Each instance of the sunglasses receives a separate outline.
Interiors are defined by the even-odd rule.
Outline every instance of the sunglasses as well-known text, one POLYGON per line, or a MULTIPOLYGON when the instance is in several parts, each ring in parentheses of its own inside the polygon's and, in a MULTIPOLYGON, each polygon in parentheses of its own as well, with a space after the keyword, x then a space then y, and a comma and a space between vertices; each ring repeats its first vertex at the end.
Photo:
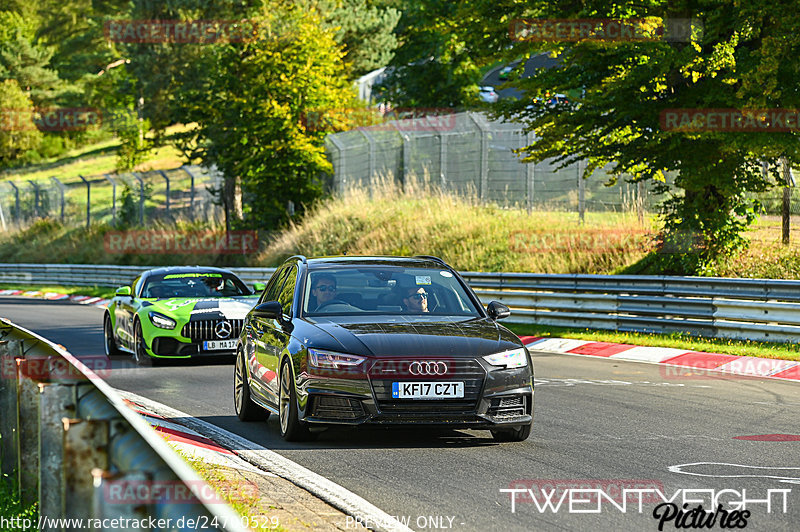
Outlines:
POLYGON ((414 300, 419 301, 423 299, 427 299, 428 295, 427 293, 415 293, 407 297, 414 300))
POLYGON ((321 292, 334 292, 338 289, 334 286, 330 285, 320 285, 316 287, 316 291, 317 290, 321 292))

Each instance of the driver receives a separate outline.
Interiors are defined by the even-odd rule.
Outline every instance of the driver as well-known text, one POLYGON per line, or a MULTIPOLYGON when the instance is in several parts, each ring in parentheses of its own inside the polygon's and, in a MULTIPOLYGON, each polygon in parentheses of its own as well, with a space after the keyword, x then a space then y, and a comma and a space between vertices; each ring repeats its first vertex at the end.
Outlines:
POLYGON ((406 310, 412 313, 428 313, 428 294, 424 286, 413 286, 407 288, 403 300, 403 305, 406 310))
POLYGON ((319 309, 324 304, 334 299, 337 290, 335 278, 329 274, 320 274, 314 278, 311 293, 315 300, 310 302, 315 303, 314 310, 319 309))

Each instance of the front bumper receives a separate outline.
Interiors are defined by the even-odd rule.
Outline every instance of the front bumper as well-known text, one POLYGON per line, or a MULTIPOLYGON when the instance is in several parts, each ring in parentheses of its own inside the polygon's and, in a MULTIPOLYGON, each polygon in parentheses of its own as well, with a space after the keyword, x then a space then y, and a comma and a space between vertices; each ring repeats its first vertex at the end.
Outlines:
POLYGON ((453 374, 424 380, 460 381, 465 383, 465 397, 461 399, 392 399, 391 394, 391 382, 417 378, 407 375, 389 375, 374 371, 378 364, 360 379, 322 377, 304 374, 298 383, 298 393, 301 405, 301 418, 309 424, 342 425, 374 424, 379 425, 424 425, 483 429, 524 426, 532 423, 533 407, 532 368, 503 369, 490 366, 476 359, 466 359, 458 362, 456 370, 453 374))
POLYGON ((225 350, 215 350, 207 351, 203 350, 203 342, 185 342, 173 337, 165 337, 161 336, 152 339, 148 353, 155 358, 181 358, 179 359, 202 357, 225 356, 235 355, 235 349, 225 350))

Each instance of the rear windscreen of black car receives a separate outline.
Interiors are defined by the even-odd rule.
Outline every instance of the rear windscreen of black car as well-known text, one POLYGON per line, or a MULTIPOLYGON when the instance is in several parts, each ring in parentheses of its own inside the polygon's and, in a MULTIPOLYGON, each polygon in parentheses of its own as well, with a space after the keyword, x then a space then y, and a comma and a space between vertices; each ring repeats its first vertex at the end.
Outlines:
POLYGON ((480 313, 457 278, 447 269, 411 268, 387 266, 331 267, 310 269, 306 277, 303 292, 302 311, 304 315, 313 316, 372 314, 416 314, 448 316, 480 317, 480 313), (427 297, 427 313, 409 307, 404 297, 419 292, 427 297))
POLYGON ((225 297, 247 295, 251 293, 244 283, 233 274, 222 272, 191 272, 189 273, 170 273, 159 275, 152 275, 148 277, 142 291, 142 297, 149 298, 196 297, 225 297))

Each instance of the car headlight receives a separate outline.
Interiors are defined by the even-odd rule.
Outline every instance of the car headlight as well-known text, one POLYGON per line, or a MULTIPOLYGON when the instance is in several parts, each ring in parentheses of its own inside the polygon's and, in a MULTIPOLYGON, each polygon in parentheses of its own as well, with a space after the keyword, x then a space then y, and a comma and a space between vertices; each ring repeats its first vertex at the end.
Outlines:
POLYGON ((154 326, 164 329, 174 329, 176 325, 176 321, 168 317, 163 315, 156 312, 150 312, 149 317, 154 326))
POLYGON ((527 366, 527 356, 524 348, 521 348, 485 356, 482 358, 491 365, 503 367, 507 369, 523 367, 527 366))
POLYGON ((340 370, 355 369, 367 359, 361 356, 331 352, 310 348, 308 349, 309 357, 309 365, 321 369, 338 369, 340 370))

